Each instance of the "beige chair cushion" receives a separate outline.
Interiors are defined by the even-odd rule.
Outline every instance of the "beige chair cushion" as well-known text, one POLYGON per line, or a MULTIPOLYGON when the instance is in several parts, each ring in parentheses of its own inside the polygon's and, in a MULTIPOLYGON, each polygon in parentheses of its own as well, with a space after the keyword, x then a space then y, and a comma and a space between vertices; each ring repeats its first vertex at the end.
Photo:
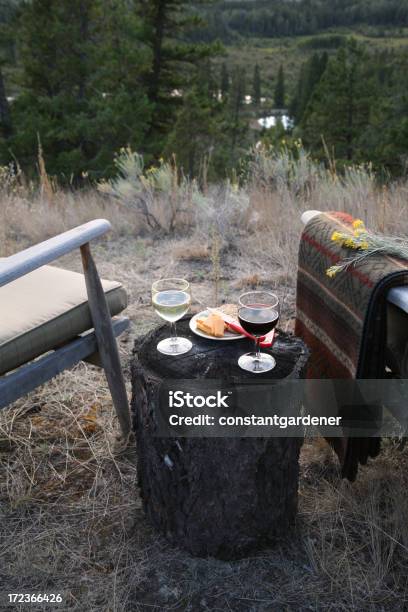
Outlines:
MULTIPOLYGON (((93 327, 88 303, 84 275, 50 266, 45 266, 9 284, 0 288, 0 374, 7 372, 61 345, 93 327)), ((103 285, 111 315, 116 315, 127 307, 127 295, 120 283, 102 280, 103 285)))

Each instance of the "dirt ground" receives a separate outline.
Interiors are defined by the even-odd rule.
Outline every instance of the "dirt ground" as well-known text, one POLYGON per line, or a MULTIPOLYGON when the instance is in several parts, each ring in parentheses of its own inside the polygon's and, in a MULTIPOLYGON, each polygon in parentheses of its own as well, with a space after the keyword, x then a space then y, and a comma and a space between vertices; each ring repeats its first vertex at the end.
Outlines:
MULTIPOLYGON (((107 387, 101 372, 90 365, 80 364, 9 408, 0 417, 0 610, 145 611, 215 611, 246 612, 314 610, 402 611, 408 609, 408 451, 392 440, 385 442, 382 455, 361 471, 355 485, 340 480, 336 461, 326 444, 319 440, 307 440, 302 451, 298 523, 289 538, 278 540, 274 547, 237 562, 198 559, 168 545, 145 521, 137 488, 134 450, 119 451, 116 438, 117 428, 107 387), (62 604, 8 604, 8 593, 61 593, 62 604)), ((126 237, 100 243, 94 251, 102 276, 122 281, 128 292, 132 329, 121 338, 120 345, 126 377, 129 382, 129 360, 135 338, 159 323, 149 304, 151 280, 173 275, 187 277, 192 284, 194 311, 214 302, 213 262, 200 244, 184 240, 158 240, 126 237)), ((219 300, 235 302, 242 289, 263 285, 277 289, 282 299, 282 327, 291 331, 294 317, 295 279, 290 269, 277 264, 262 245, 252 238, 222 253, 218 286, 219 300)), ((60 265, 80 271, 80 259, 76 254, 62 260, 60 265)))

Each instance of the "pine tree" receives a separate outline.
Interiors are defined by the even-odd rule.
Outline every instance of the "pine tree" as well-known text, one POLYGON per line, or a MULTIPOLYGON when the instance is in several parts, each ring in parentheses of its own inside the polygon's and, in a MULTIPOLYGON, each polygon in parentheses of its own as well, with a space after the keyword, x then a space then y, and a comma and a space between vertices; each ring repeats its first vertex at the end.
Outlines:
POLYGON ((292 100, 290 107, 290 114, 294 119, 296 123, 300 123, 316 86, 319 82, 326 68, 328 59, 327 52, 320 55, 316 53, 306 62, 302 65, 294 98, 292 100))
POLYGON ((285 79, 284 72, 282 64, 279 69, 275 90, 274 97, 274 104, 277 109, 283 109, 285 106, 286 91, 285 88, 285 79))
POLYGON ((16 65, 16 52, 15 54, 17 22, 18 3, 8 0, 0 0, 0 165, 9 163, 10 159, 9 144, 9 140, 14 132, 13 120, 10 105, 7 98, 7 87, 5 75, 12 72, 9 68, 15 69, 16 65))
POLYGON ((388 74, 385 78, 383 72, 384 66, 382 62, 384 58, 374 67, 377 77, 378 86, 377 95, 371 106, 370 125, 360 140, 365 152, 369 152, 370 160, 381 170, 385 167, 390 174, 394 176, 406 172, 408 166, 407 162, 408 140, 408 98, 406 94, 408 83, 406 67, 407 57, 406 51, 399 60, 388 66, 392 75, 388 74))
POLYGON ((330 151, 334 150, 336 157, 350 161, 361 158, 362 152, 359 147, 361 138, 369 124, 370 109, 374 94, 372 81, 365 72, 365 60, 363 51, 352 39, 345 48, 341 48, 335 57, 330 60, 323 76, 315 90, 307 108, 301 126, 301 130, 304 142, 322 155, 322 137, 330 151))
POLYGON ((5 87, 4 82, 2 68, 0 63, 0 139, 4 139, 6 141, 11 135, 13 131, 12 121, 11 116, 10 109, 6 95, 5 87))
POLYGON ((38 135, 41 139, 50 172, 79 175, 85 169, 84 162, 91 154, 91 144, 85 139, 84 120, 87 114, 88 100, 87 80, 90 73, 90 35, 89 30, 93 0, 60 0, 57 4, 51 0, 34 0, 24 6, 20 28, 22 76, 24 91, 13 105, 13 114, 18 131, 10 144, 20 163, 27 168, 35 164, 38 135))
POLYGON ((183 105, 179 112, 174 128, 170 134, 166 145, 165 152, 168 157, 175 153, 178 165, 190 178, 198 178, 204 159, 209 159, 218 139, 216 127, 216 107, 212 98, 208 97, 208 92, 198 85, 194 85, 185 96, 183 100, 183 105))
POLYGON ((26 5, 22 20, 21 35, 22 41, 21 52, 23 72, 23 85, 37 95, 55 96, 61 94, 78 97, 84 97, 86 76, 89 69, 88 60, 90 41, 89 24, 94 3, 94 0, 60 0, 56 3, 52 0, 34 0, 31 4, 26 5))
POLYGON ((299 122, 302 116, 302 103, 304 99, 305 80, 307 72, 306 68, 306 64, 302 64, 300 70, 297 82, 295 93, 290 102, 289 109, 289 114, 296 124, 299 122))
POLYGON ((20 29, 22 68, 24 91, 13 105, 13 114, 18 130, 11 142, 13 152, 25 167, 34 167, 38 134, 41 140, 49 172, 67 177, 80 177, 83 171, 107 172, 112 165, 114 151, 128 144, 140 146, 148 118, 148 104, 141 85, 139 65, 147 62, 137 38, 137 30, 126 0, 34 0, 24 7, 20 29))
POLYGON ((211 58, 207 58, 198 64, 196 74, 197 72, 196 79, 192 82, 195 84, 196 82, 201 83, 200 89, 202 89, 205 95, 207 95, 210 100, 218 99, 219 90, 217 80, 214 74, 214 69, 212 63, 211 58))
POLYGON ((146 71, 144 80, 147 90, 148 99, 152 107, 152 115, 146 143, 146 148, 154 153, 160 152, 164 147, 166 136, 173 127, 176 114, 182 103, 182 95, 184 90, 188 85, 194 65, 199 61, 214 54, 218 47, 201 44, 189 43, 181 41, 181 35, 197 23, 196 18, 190 16, 188 0, 139 0, 139 13, 143 22, 144 42, 150 50, 152 58, 150 68, 146 71))
POLYGON ((240 153, 239 148, 244 146, 244 138, 247 131, 247 125, 242 116, 242 112, 244 105, 246 90, 246 75, 245 70, 238 68, 233 73, 231 85, 231 92, 229 100, 229 108, 227 109, 229 120, 229 126, 228 131, 230 135, 230 159, 233 167, 238 160, 240 153))
POLYGON ((129 145, 135 150, 141 150, 148 130, 151 113, 151 109, 143 83, 143 77, 150 64, 150 56, 142 41, 141 22, 128 0, 96 0, 94 33, 93 58, 94 69, 90 78, 90 86, 94 94, 90 101, 91 116, 88 122, 88 137, 95 145, 94 166, 109 171, 112 167, 113 153, 123 146, 129 145))
POLYGON ((230 78, 226 63, 222 63, 221 74, 221 78, 220 89, 221 95, 223 99, 227 96, 230 90, 230 78))
POLYGON ((258 106, 260 104, 261 100, 261 80, 260 69, 258 64, 257 63, 254 70, 253 83, 252 100, 253 104, 258 106))

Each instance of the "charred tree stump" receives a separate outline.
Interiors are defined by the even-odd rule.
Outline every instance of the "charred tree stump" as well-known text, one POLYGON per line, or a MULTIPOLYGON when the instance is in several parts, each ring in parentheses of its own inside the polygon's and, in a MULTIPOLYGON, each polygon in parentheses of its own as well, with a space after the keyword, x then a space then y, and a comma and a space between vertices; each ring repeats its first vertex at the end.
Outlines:
MULTIPOLYGON (((187 321, 183 320, 178 326, 180 334, 191 339, 194 344, 192 351, 185 355, 173 358, 162 355, 156 351, 157 342, 169 335, 168 325, 161 327, 136 341, 132 366, 132 414, 137 443, 139 484, 145 512, 151 523, 172 543, 186 549, 194 555, 232 559, 242 557, 250 551, 270 545, 277 535, 282 536, 293 524, 296 516, 299 466, 298 461, 302 439, 278 437, 274 438, 169 438, 157 437, 157 409, 160 383, 166 379, 204 379, 242 380, 255 376, 241 370, 237 364, 238 357, 248 350, 248 341, 220 342, 209 341, 191 334, 187 321)), ((280 331, 272 351, 277 361, 276 369, 264 375, 272 383, 287 378, 304 378, 308 354, 307 349, 301 340, 280 331)))

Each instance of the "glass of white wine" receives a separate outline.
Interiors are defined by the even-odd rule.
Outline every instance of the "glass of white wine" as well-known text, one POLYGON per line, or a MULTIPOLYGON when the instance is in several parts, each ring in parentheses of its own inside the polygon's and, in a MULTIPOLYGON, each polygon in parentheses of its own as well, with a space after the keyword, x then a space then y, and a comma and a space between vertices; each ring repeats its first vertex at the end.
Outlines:
POLYGON ((181 355, 188 352, 192 347, 191 341, 186 338, 177 337, 176 322, 184 316, 188 312, 191 302, 191 296, 190 285, 186 280, 178 278, 169 278, 154 282, 152 286, 152 304, 156 313, 163 319, 171 323, 172 336, 163 340, 157 345, 157 350, 166 355, 181 355))

